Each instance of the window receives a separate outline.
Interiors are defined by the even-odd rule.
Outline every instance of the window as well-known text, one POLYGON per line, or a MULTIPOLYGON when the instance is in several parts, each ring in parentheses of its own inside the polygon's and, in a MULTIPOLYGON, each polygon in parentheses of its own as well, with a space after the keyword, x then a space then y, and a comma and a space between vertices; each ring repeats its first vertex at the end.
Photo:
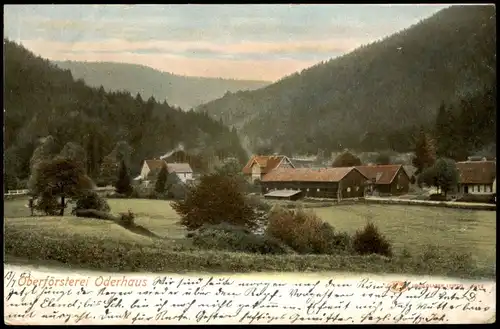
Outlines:
POLYGON ((321 189, 317 188, 317 192, 320 192, 320 190, 321 189))
POLYGON ((347 189, 348 194, 349 193, 351 192, 351 188, 349 186, 347 189))
POLYGON ((359 186, 356 186, 356 191, 359 191, 359 186))
POLYGON ((491 189, 489 185, 485 185, 485 192, 491 192, 491 189))
POLYGON ((308 191, 306 192, 309 192, 309 188, 305 189, 308 191))

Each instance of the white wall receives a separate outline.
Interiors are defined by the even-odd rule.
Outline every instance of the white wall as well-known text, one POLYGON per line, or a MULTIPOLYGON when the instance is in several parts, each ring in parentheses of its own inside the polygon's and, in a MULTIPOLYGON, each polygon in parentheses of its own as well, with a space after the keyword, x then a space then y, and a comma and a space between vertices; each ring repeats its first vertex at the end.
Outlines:
POLYGON ((260 167, 256 162, 252 167, 252 173, 251 180, 254 181, 257 179, 261 180, 261 172, 260 167))
POLYGON ((183 183, 186 183, 186 181, 194 179, 193 178, 193 174, 191 173, 176 173, 176 174, 183 183))
MULTIPOLYGON (((468 188, 468 194, 474 194, 479 195, 486 194, 490 194, 494 193, 494 190, 496 190, 492 184, 487 185, 481 184, 467 184, 468 188)), ((460 193, 465 193, 465 185, 461 185, 460 188, 460 193)))
POLYGON ((143 180, 147 178, 147 176, 150 171, 149 167, 147 165, 145 161, 142 167, 141 172, 140 174, 143 180))

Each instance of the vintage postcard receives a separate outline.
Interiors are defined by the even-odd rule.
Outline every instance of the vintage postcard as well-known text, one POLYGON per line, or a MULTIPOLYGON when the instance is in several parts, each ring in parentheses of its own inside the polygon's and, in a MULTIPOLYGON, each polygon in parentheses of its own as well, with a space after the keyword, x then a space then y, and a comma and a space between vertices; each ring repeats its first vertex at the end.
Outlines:
POLYGON ((4 5, 4 320, 5 324, 48 325, 117 324, 416 324, 494 323, 496 311, 496 15, 494 5, 439 5, 435 4, 381 5, 290 4, 186 5, 4 5))

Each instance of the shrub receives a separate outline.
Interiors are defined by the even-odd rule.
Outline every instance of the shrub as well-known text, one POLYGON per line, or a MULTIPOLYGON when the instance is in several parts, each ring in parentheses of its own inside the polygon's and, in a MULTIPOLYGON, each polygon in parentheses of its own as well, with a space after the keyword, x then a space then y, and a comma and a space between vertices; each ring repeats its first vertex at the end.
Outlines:
POLYGON ((50 216, 54 216, 58 214, 59 214, 61 206, 56 197, 52 195, 47 193, 43 193, 37 200, 37 201, 34 205, 35 210, 43 212, 45 215, 50 216))
POLYGON ((457 201, 461 202, 480 203, 495 203, 495 196, 494 194, 482 195, 466 194, 458 199, 457 201))
POLYGON ((73 214, 76 210, 87 209, 92 209, 106 212, 110 212, 110 207, 107 201, 99 195, 94 191, 90 191, 83 194, 77 198, 75 207, 73 209, 73 214))
POLYGON ((251 231, 244 227, 231 225, 231 224, 222 223, 215 225, 205 225, 198 230, 189 234, 193 241, 194 245, 200 248, 241 252, 268 254, 284 254, 289 252, 286 246, 278 240, 271 237, 254 235, 251 231))
POLYGON ((441 194, 437 193, 436 194, 432 194, 429 196, 429 200, 434 201, 447 201, 448 198, 445 196, 441 194))
POLYGON ((119 224, 125 227, 129 227, 135 225, 135 217, 134 213, 131 212, 129 209, 127 213, 120 213, 119 216, 119 224))
POLYGON ((233 177, 224 176, 217 174, 210 174, 202 177, 199 184, 195 186, 186 186, 186 199, 172 202, 172 207, 181 217, 180 223, 189 230, 195 230, 206 224, 218 224, 224 222, 230 223, 239 226, 244 226, 248 228, 252 228, 256 226, 258 215, 253 207, 248 204, 244 194, 241 191, 238 181, 233 177))
POLYGON ((312 212, 306 212, 300 208, 296 211, 276 207, 271 212, 269 216, 269 222, 265 233, 282 241, 296 251, 305 254, 309 253, 320 254, 332 254, 349 248, 350 244, 350 236, 346 233, 336 234, 334 228, 329 224, 322 221, 312 212))
POLYGON ((361 255, 372 254, 379 254, 385 256, 392 257, 392 247, 389 241, 381 234, 376 226, 372 222, 368 222, 363 230, 357 230, 353 238, 353 247, 355 252, 361 255))

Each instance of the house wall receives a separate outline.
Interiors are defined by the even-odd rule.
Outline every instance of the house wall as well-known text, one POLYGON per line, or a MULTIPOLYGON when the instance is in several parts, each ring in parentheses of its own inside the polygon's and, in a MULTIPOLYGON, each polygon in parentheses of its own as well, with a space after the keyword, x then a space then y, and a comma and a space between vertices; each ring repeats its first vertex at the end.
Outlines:
POLYGON ((192 180, 193 178, 193 174, 191 173, 176 173, 177 177, 184 183, 186 183, 187 180, 192 180))
POLYGON ((356 170, 352 170, 341 180, 340 184, 340 188, 341 198, 345 198, 364 197, 364 185, 366 181, 366 177, 356 170))
POLYGON ((338 184, 337 182, 261 182, 262 193, 264 194, 269 192, 273 190, 298 190, 302 191, 302 195, 306 197, 331 198, 337 198, 338 184))
POLYGON ((145 161, 142 167, 141 172, 140 174, 143 180, 146 179, 150 171, 150 169, 147 164, 145 161))
POLYGON ((252 173, 250 178, 251 180, 251 182, 253 182, 258 179, 260 180, 262 178, 261 175, 261 171, 260 167, 256 162, 252 167, 252 173))
POLYGON ((410 184, 410 179, 406 173, 403 169, 399 169, 399 170, 391 184, 377 184, 373 186, 374 190, 381 194, 400 195, 407 194, 409 191, 410 184))
POLYGON ((490 194, 495 193, 496 189, 493 184, 460 184, 459 187, 459 193, 462 194, 475 194, 479 195, 490 194))
POLYGON ((348 173, 340 183, 336 182, 262 182, 261 185, 263 195, 273 190, 301 190, 303 196, 307 197, 326 198, 336 199, 338 196, 340 184, 341 198, 364 197, 364 183, 366 179, 362 174, 355 170, 348 173))

